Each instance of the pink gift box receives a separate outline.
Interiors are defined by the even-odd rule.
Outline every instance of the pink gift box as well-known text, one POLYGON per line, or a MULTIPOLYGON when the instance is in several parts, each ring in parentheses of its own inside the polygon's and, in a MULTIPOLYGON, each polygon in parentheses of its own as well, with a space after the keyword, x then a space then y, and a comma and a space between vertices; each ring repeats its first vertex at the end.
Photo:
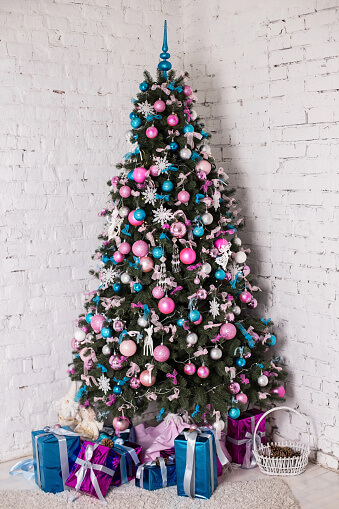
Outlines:
POLYGON ((99 499, 103 501, 110 485, 116 469, 118 469, 120 459, 120 455, 109 448, 86 440, 83 444, 77 459, 65 484, 70 487, 99 499), (107 467, 108 461, 110 468, 107 467))
MULTIPOLYGON (((252 409, 245 412, 237 420, 228 417, 228 425, 226 441, 228 450, 232 458, 232 461, 243 466, 243 468, 251 468, 257 465, 253 453, 253 437, 255 426, 264 412, 258 409, 252 409)), ((257 432, 257 436, 256 440, 261 443, 265 443, 265 427, 266 421, 264 418, 260 424, 257 432)))

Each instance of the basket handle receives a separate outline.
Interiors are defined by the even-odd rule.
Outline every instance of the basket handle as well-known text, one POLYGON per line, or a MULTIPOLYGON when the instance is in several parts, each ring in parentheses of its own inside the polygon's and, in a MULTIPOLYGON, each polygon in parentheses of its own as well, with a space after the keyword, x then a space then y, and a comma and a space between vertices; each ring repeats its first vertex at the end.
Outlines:
POLYGON ((276 407, 269 410, 264 413, 258 421, 255 427, 255 428, 253 436, 253 448, 256 453, 259 451, 257 451, 256 438, 256 434, 259 426, 262 420, 269 414, 275 411, 280 410, 286 410, 294 413, 298 415, 303 421, 306 426, 306 427, 308 434, 308 448, 310 451, 310 428, 309 424, 301 414, 296 410, 292 408, 284 406, 280 407, 276 407))

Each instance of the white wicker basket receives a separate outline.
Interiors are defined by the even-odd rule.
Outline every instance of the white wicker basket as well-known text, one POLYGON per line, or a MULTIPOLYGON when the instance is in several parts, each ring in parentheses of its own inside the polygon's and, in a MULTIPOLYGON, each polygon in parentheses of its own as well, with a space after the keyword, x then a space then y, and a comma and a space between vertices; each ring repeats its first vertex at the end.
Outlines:
POLYGON ((276 407, 265 412, 259 420, 254 430, 253 443, 253 452, 260 470, 267 475, 284 476, 298 475, 304 472, 308 463, 308 458, 310 451, 310 432, 309 425, 301 414, 292 408, 286 407, 276 407), (269 444, 257 446, 255 438, 260 422, 269 414, 278 410, 286 410, 295 413, 303 420, 308 432, 308 444, 306 445, 299 442, 286 441, 282 442, 276 442, 269 444), (274 458, 270 456, 270 445, 276 445, 282 447, 290 447, 296 451, 300 451, 300 456, 292 458, 274 458))

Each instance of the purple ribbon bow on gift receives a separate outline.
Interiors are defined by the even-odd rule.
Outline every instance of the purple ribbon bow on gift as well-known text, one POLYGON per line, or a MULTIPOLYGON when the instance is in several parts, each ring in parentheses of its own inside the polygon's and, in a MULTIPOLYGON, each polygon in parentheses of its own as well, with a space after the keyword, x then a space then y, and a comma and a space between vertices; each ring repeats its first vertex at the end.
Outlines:
MULTIPOLYGON (((241 468, 245 468, 247 469, 254 468, 257 464, 253 451, 253 438, 255 426, 255 416, 251 416, 251 433, 246 432, 244 439, 238 440, 227 436, 227 441, 228 441, 237 445, 241 445, 246 444, 246 450, 244 459, 241 468)), ((257 431, 255 439, 258 449, 261 444, 261 438, 265 436, 265 432, 261 432, 257 431)))

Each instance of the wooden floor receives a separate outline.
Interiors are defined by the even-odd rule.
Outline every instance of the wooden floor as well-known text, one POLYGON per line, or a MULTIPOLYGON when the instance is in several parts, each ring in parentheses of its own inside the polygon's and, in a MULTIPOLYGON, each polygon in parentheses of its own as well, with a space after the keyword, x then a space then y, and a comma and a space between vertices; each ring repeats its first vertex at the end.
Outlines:
MULTIPOLYGON (((286 477, 281 478, 289 485, 295 496, 298 500, 302 509, 339 509, 339 473, 321 467, 310 463, 307 468, 306 472, 298 476, 286 477)), ((12 477, 8 475, 8 471, 16 462, 13 461, 0 464, 0 490, 15 490, 38 489, 34 481, 27 481, 21 475, 12 477)), ((246 480, 254 480, 267 477, 256 468, 249 470, 238 468, 231 474, 227 476, 228 481, 236 482, 246 480)), ((274 509, 283 509, 283 504, 279 507, 274 509)))

